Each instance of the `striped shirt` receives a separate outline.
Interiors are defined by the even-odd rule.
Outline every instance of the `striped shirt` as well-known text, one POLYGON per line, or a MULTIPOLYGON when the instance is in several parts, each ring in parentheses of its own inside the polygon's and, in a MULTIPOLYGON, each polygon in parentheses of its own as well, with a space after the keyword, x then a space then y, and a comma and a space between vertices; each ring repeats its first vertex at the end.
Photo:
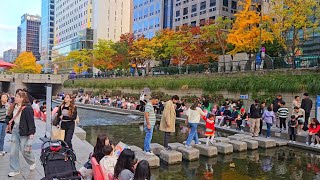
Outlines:
POLYGON ((280 107, 277 112, 279 118, 288 118, 289 111, 288 108, 284 107, 280 107))
MULTIPOLYGON (((156 116, 153 105, 149 102, 148 102, 145 107, 145 113, 146 111, 149 115, 148 116, 149 122, 151 126, 154 126, 156 122, 156 116)), ((146 118, 144 118, 144 124, 147 125, 146 120, 146 118)))
POLYGON ((5 105, 2 105, 0 108, 0 122, 4 123, 6 119, 7 111, 7 109, 5 105))

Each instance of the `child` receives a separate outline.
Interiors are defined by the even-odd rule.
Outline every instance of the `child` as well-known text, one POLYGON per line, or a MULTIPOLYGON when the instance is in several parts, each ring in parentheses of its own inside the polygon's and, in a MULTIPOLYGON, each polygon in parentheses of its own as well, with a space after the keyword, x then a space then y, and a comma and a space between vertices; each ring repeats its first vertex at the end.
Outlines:
POLYGON ((103 147, 102 152, 103 152, 105 156, 101 159, 99 163, 101 167, 103 172, 105 174, 105 178, 106 176, 107 178, 109 173, 113 173, 114 171, 115 166, 117 162, 117 157, 114 155, 112 146, 111 145, 107 145, 103 147))
POLYGON ((283 125, 283 129, 286 130, 286 119, 288 118, 288 114, 289 114, 288 108, 285 107, 285 104, 287 104, 283 101, 280 102, 280 107, 277 112, 280 122, 280 132, 282 132, 282 127, 283 125))
POLYGON ((214 137, 215 131, 215 115, 213 114, 209 114, 208 118, 207 119, 204 115, 203 118, 206 122, 206 129, 205 136, 207 136, 207 137, 206 145, 208 146, 209 144, 209 140, 211 136, 211 140, 210 141, 212 145, 214 137))
POLYGON ((262 120, 266 122, 267 127, 266 138, 270 138, 270 131, 271 127, 275 121, 276 117, 275 119, 275 115, 272 109, 272 107, 273 106, 269 105, 266 111, 265 110, 262 116, 262 120))
POLYGON ((291 142, 295 143, 296 139, 296 132, 298 124, 297 120, 294 114, 293 116, 292 114, 291 119, 288 123, 288 133, 290 137, 290 141, 288 142, 292 143, 291 142))
POLYGON ((151 174, 150 167, 148 161, 144 160, 141 160, 138 164, 135 170, 135 173, 133 178, 131 179, 134 180, 150 180, 151 178, 151 174))

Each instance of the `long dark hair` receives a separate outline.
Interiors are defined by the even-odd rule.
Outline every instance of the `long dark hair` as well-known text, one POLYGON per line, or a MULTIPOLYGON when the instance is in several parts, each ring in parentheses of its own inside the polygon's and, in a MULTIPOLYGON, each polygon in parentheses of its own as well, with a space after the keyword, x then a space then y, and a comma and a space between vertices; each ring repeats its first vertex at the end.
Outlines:
MULTIPOLYGON (((68 114, 71 116, 72 116, 75 110, 75 100, 74 96, 70 94, 66 94, 65 97, 68 96, 70 97, 71 101, 70 100, 69 110, 68 114)), ((61 105, 60 106, 60 107, 65 106, 65 105, 66 104, 64 100, 61 105)))
POLYGON ((134 172, 133 168, 135 157, 135 156, 134 152, 130 149, 126 149, 122 151, 117 161, 116 165, 114 169, 114 178, 118 178, 118 177, 122 170, 128 169, 129 170, 133 173, 134 172))
POLYGON ((106 139, 108 139, 107 135, 105 134, 99 134, 97 137, 96 144, 94 148, 94 154, 97 154, 98 152, 102 152, 103 148, 106 144, 105 143, 106 139))
POLYGON ((150 180, 151 176, 150 167, 148 161, 144 160, 143 160, 139 162, 135 171, 134 177, 133 180, 150 180))
MULTIPOLYGON (((9 97, 10 96, 6 93, 0 93, 0 98, 2 98, 2 96, 6 96, 7 98, 7 102, 5 103, 8 103, 9 97)), ((1 108, 4 104, 5 105, 4 103, 3 105, 1 99, 0 101, 0 106, 1 108)))

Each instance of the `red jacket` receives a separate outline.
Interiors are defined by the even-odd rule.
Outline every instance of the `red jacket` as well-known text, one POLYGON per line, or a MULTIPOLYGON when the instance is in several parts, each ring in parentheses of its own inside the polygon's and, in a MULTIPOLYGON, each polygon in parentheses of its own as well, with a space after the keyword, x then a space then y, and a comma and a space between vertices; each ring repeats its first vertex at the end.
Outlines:
POLYGON ((309 127, 309 132, 312 133, 318 133, 320 130, 320 125, 317 125, 315 128, 314 125, 310 124, 309 127))
POLYGON ((215 130, 215 125, 214 127, 215 123, 215 120, 211 120, 207 118, 204 116, 202 117, 205 122, 206 120, 206 128, 210 129, 215 130))

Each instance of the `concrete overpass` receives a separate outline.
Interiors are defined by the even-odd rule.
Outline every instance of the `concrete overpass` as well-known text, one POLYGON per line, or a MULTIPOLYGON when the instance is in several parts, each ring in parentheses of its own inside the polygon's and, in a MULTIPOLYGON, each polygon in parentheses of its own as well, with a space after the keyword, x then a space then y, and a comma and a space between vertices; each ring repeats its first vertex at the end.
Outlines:
POLYGON ((31 95, 37 98, 41 98, 45 97, 46 92, 45 89, 45 85, 48 84, 52 84, 53 90, 53 95, 54 95, 62 90, 63 82, 68 79, 68 75, 64 75, 42 74, 14 74, 10 75, 6 74, 0 74, 1 90, 1 92, 7 92, 11 94, 14 94, 17 89, 29 88, 28 89, 31 95))

